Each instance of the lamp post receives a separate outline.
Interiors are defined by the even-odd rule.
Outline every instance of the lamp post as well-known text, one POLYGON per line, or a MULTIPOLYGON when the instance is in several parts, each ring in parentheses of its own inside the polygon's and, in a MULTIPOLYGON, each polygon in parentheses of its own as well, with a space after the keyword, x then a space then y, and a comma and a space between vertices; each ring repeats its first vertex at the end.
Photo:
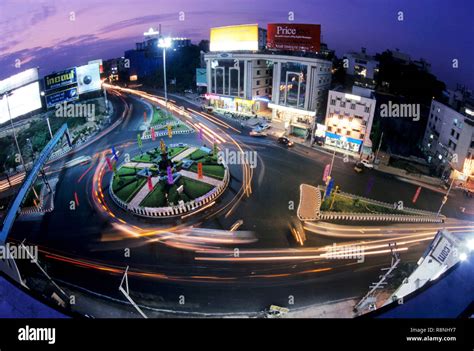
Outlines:
POLYGON ((165 104, 166 110, 167 108, 167 100, 168 102, 167 95, 167 89, 166 68, 166 49, 170 47, 171 47, 172 42, 171 38, 167 37, 165 38, 161 37, 158 41, 158 47, 162 48, 163 50, 163 65, 164 85, 165 104))
POLYGON ((0 96, 3 100, 4 97, 6 100, 7 108, 9 117, 11 124, 12 130, 17 148, 23 168, 24 172, 26 172, 26 169, 19 145, 17 138, 17 137, 13 124, 11 116, 11 113, 8 98, 12 93, 10 92, 5 92, 4 94, 0 95, 0 96))

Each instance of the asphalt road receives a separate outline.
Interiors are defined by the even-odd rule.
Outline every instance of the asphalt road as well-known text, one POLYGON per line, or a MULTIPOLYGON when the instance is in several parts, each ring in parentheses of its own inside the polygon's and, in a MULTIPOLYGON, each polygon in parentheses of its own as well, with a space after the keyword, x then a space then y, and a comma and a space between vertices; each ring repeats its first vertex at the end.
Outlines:
MULTIPOLYGON (((93 176, 101 152, 115 146, 121 154, 138 152, 136 137, 143 119, 143 112, 150 110, 140 99, 123 96, 134 111, 113 131, 67 159, 51 165, 48 171, 59 177, 55 199, 55 210, 36 220, 19 219, 13 229, 11 237, 40 245, 43 252, 42 260, 53 277, 101 294, 124 300, 117 289, 126 265, 136 273, 130 276, 130 293, 138 302, 160 309, 204 313, 251 312, 261 310, 271 304, 287 306, 289 300, 294 299, 294 307, 298 307, 364 295, 370 283, 376 280, 382 268, 390 263, 389 253, 370 256, 362 264, 352 260, 305 259, 299 260, 240 260, 218 261, 196 260, 196 257, 230 257, 227 253, 212 256, 193 251, 181 250, 150 239, 125 236, 113 225, 110 217, 97 210, 93 204, 93 176), (94 156, 92 163, 67 169, 61 169, 61 163, 82 155, 94 156), (75 201, 75 193, 80 203, 75 210, 71 210, 71 201, 75 201), (114 268, 105 272, 104 267, 114 268)), ((298 145, 292 148, 281 146, 272 138, 254 138, 247 135, 249 130, 225 120, 241 133, 225 129, 244 149, 256 151, 258 156, 257 167, 253 172, 251 196, 243 198, 229 215, 212 216, 213 208, 191 224, 199 227, 228 230, 238 219, 244 220, 241 229, 253 232, 258 239, 256 243, 239 246, 239 250, 281 249, 285 254, 300 249, 290 232, 290 225, 297 223, 296 212, 299 200, 299 184, 320 185, 324 168, 331 160, 332 154, 298 145)), ((427 189, 423 189, 415 206, 410 202, 418 187, 373 169, 357 175, 352 165, 337 157, 331 174, 343 191, 391 203, 402 200, 406 206, 437 212, 443 195, 427 189)), ((453 190, 442 212, 447 216, 467 220, 473 219, 459 210, 461 206, 473 213, 474 203, 457 190, 453 190)), ((239 165, 231 166, 232 180, 229 189, 220 200, 221 204, 231 201, 242 184, 242 171, 239 165)), ((304 248, 317 248, 346 241, 341 239, 320 236, 308 232, 304 248)), ((124 219, 140 227, 154 227, 162 225, 160 221, 140 219, 125 213, 110 203, 110 208, 124 219)), ((413 245, 401 254, 402 262, 416 262, 430 241, 424 241, 413 245)), ((197 134, 173 135, 171 142, 198 144, 197 134)), ((193 120, 205 124, 224 137, 225 133, 207 119, 193 113, 193 120)), ((118 119, 124 108, 120 99, 111 95, 118 119)), ((197 109, 185 100, 176 99, 178 106, 197 109)), ((151 148, 151 141, 144 141, 144 149, 151 148)), ((111 174, 104 176, 104 190, 111 174)), ((222 247, 226 252, 237 247, 222 247)), ((259 255, 273 258, 272 253, 259 255)), ((226 144, 231 150, 236 148, 231 144, 226 144)))

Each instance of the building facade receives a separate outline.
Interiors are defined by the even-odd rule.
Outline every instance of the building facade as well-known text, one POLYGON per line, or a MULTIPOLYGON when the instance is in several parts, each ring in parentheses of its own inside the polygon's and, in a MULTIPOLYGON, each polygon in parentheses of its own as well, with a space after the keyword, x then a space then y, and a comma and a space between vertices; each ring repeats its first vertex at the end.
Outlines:
POLYGON ((212 52, 205 55, 208 78, 208 98, 211 106, 228 111, 252 115, 257 115, 265 111, 270 111, 271 120, 283 122, 292 134, 304 137, 312 130, 316 115, 326 97, 331 81, 332 62, 314 57, 304 57, 263 52, 237 53, 226 53, 212 52))
POLYGON ((326 131, 325 145, 343 150, 349 153, 358 154, 362 152, 364 145, 371 147, 370 135, 376 104, 376 100, 371 98, 330 90, 328 94, 328 99, 326 117, 325 121, 326 131))
POLYGON ((474 171, 472 158, 474 153, 474 108, 466 104, 461 105, 457 110, 434 99, 431 105, 430 114, 424 136, 423 141, 423 148, 427 155, 429 163, 434 164, 443 177, 447 177, 450 175, 456 179, 466 181, 473 177, 474 171))
POLYGON ((379 62, 372 56, 367 54, 366 49, 362 48, 360 52, 351 52, 344 55, 344 59, 346 59, 345 66, 347 74, 355 77, 361 79, 366 79, 372 81, 374 80, 378 71, 379 62))

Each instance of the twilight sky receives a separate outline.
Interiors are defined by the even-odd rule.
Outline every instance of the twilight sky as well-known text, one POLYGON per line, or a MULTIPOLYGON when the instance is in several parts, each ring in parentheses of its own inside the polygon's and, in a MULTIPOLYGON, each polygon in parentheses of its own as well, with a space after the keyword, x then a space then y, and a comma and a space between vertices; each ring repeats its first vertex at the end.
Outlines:
POLYGON ((346 52, 366 47, 369 53, 398 48, 416 59, 422 57, 431 62, 433 73, 452 87, 458 82, 474 89, 474 51, 472 47, 474 28, 471 16, 474 12, 474 1, 470 0, 166 0, 4 0, 0 0, 0 79, 28 68, 39 66, 41 75, 99 58, 106 59, 122 56, 124 51, 134 47, 134 43, 143 39, 143 33, 151 26, 156 27, 160 22, 165 35, 190 37, 194 42, 209 38, 209 28, 214 26, 249 23, 257 23, 262 27, 271 22, 287 22, 289 10, 295 13, 295 23, 321 23, 323 41, 340 56, 346 52), (459 69, 452 68, 452 59, 459 59, 459 69), (403 11, 404 21, 397 21, 398 11, 403 11), (179 21, 179 12, 184 11, 185 21, 179 21), (19 58, 22 67, 16 69, 15 62, 19 58), (75 20, 70 20, 71 12, 74 12, 75 20))

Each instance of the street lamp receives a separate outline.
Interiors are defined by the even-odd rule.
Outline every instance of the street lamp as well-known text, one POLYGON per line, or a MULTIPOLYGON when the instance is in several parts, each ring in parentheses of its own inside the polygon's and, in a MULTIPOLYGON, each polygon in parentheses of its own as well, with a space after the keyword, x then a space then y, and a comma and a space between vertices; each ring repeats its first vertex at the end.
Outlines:
POLYGON ((167 89, 166 68, 166 49, 171 47, 172 43, 172 42, 171 38, 167 37, 165 38, 161 37, 158 41, 158 47, 162 48, 163 50, 163 64, 164 84, 165 105, 167 109, 167 100, 168 102, 167 95, 167 89))
POLYGON ((11 91, 8 91, 0 95, 0 99, 1 99, 5 98, 7 106, 8 113, 11 124, 12 129, 14 137, 14 138, 17 148, 24 171, 25 172, 26 172, 26 168, 24 162, 19 145, 17 138, 17 137, 13 124, 11 116, 10 106, 9 105, 8 96, 10 96, 12 95, 11 91))

